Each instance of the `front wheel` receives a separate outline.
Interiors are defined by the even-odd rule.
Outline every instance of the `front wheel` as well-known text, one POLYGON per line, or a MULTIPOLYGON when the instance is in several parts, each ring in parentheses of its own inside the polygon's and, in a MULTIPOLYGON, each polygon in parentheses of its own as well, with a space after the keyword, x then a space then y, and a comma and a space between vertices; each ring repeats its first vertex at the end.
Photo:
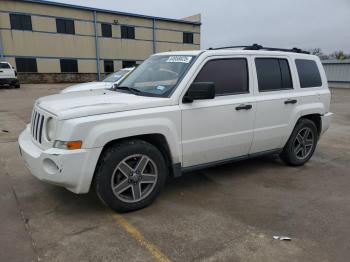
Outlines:
POLYGON ((315 150, 317 144, 318 138, 318 134, 317 129, 313 121, 306 119, 300 119, 297 123, 290 137, 281 154, 281 159, 289 165, 298 166, 305 164, 312 156, 315 150))
POLYGON ((96 192, 100 199, 112 209, 119 212, 125 212, 140 209, 149 205, 158 195, 165 182, 168 172, 163 155, 156 147, 151 144, 141 140, 129 140, 114 145, 106 150, 100 160, 95 176, 95 186, 96 192))

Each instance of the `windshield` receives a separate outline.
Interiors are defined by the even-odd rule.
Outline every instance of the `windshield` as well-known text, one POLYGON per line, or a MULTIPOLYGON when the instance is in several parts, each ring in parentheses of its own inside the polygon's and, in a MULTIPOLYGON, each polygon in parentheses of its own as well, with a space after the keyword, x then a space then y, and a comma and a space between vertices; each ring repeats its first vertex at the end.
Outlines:
POLYGON ((106 77, 102 82, 113 82, 113 83, 121 79, 122 77, 131 72, 131 70, 118 70, 120 71, 111 74, 106 77))
POLYGON ((146 60, 125 79, 123 80, 118 88, 128 88, 135 91, 141 95, 161 96, 163 97, 168 95, 176 85, 194 59, 194 56, 188 56, 178 55, 174 56, 164 55, 155 55, 146 60))

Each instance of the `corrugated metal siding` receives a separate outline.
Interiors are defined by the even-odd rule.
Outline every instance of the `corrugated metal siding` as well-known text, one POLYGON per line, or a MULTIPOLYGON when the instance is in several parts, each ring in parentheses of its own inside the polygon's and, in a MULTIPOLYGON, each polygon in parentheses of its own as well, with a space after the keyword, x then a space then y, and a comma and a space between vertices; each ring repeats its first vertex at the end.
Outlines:
POLYGON ((328 81, 331 82, 339 82, 350 83, 350 60, 349 62, 345 61, 322 61, 327 77, 328 81))

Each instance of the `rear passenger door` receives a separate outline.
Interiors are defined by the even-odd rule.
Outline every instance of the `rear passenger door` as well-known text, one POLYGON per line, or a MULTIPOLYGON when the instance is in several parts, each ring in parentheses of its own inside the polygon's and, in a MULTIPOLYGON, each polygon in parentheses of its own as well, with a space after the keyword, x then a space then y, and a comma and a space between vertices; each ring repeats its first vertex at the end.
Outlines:
POLYGON ((289 135, 290 126, 292 125, 292 119, 298 100, 297 94, 294 89, 291 67, 291 60, 287 57, 262 57, 254 56, 255 72, 255 79, 256 83, 255 87, 256 105, 257 107, 254 131, 254 140, 250 153, 256 153, 283 148, 286 139, 289 135))
POLYGON ((204 61, 188 86, 193 82, 214 82, 217 96, 213 99, 203 100, 196 100, 191 103, 180 103, 182 114, 182 134, 183 166, 186 167, 215 162, 232 158, 248 154, 252 143, 255 109, 253 92, 251 87, 252 77, 250 68, 249 57, 235 57, 229 58, 211 57, 204 61))

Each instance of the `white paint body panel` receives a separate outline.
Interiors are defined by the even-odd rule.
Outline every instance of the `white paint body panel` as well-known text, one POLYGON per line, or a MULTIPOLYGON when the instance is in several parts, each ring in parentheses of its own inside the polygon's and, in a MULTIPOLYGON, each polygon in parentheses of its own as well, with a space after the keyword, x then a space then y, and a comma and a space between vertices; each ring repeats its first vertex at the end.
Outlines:
POLYGON ((211 50, 207 51, 172 52, 162 54, 181 55, 197 55, 197 58, 184 76, 171 96, 166 98, 137 96, 132 94, 103 90, 75 92, 50 96, 39 99, 35 107, 52 116, 56 123, 54 140, 68 141, 81 140, 83 145, 81 150, 60 150, 53 148, 53 142, 46 142, 39 146, 31 137, 29 128, 25 129, 19 138, 19 142, 23 157, 34 175, 42 180, 61 185, 76 193, 88 193, 99 156, 104 146, 109 142, 118 139, 147 134, 160 134, 165 138, 169 147, 173 164, 180 164, 183 168, 196 166, 270 150, 283 148, 299 118, 304 115, 319 114, 322 120, 322 134, 329 127, 332 115, 329 111, 330 94, 323 68, 318 58, 309 55, 283 52, 228 50, 211 50), (197 100, 191 103, 182 104, 182 99, 187 90, 206 61, 224 57, 247 57, 249 68, 249 94, 219 96, 209 100, 197 100), (294 89, 290 90, 259 93, 254 60, 258 56, 283 57, 289 60, 294 89), (315 88, 300 88, 299 81, 294 62, 298 58, 315 60, 320 70, 323 86, 315 88), (43 161, 48 158, 52 160, 66 172, 61 176, 54 176, 45 172, 43 161), (235 107, 242 104, 251 104, 253 109, 237 111, 235 107), (283 104, 286 99, 297 99, 297 104, 283 104))

